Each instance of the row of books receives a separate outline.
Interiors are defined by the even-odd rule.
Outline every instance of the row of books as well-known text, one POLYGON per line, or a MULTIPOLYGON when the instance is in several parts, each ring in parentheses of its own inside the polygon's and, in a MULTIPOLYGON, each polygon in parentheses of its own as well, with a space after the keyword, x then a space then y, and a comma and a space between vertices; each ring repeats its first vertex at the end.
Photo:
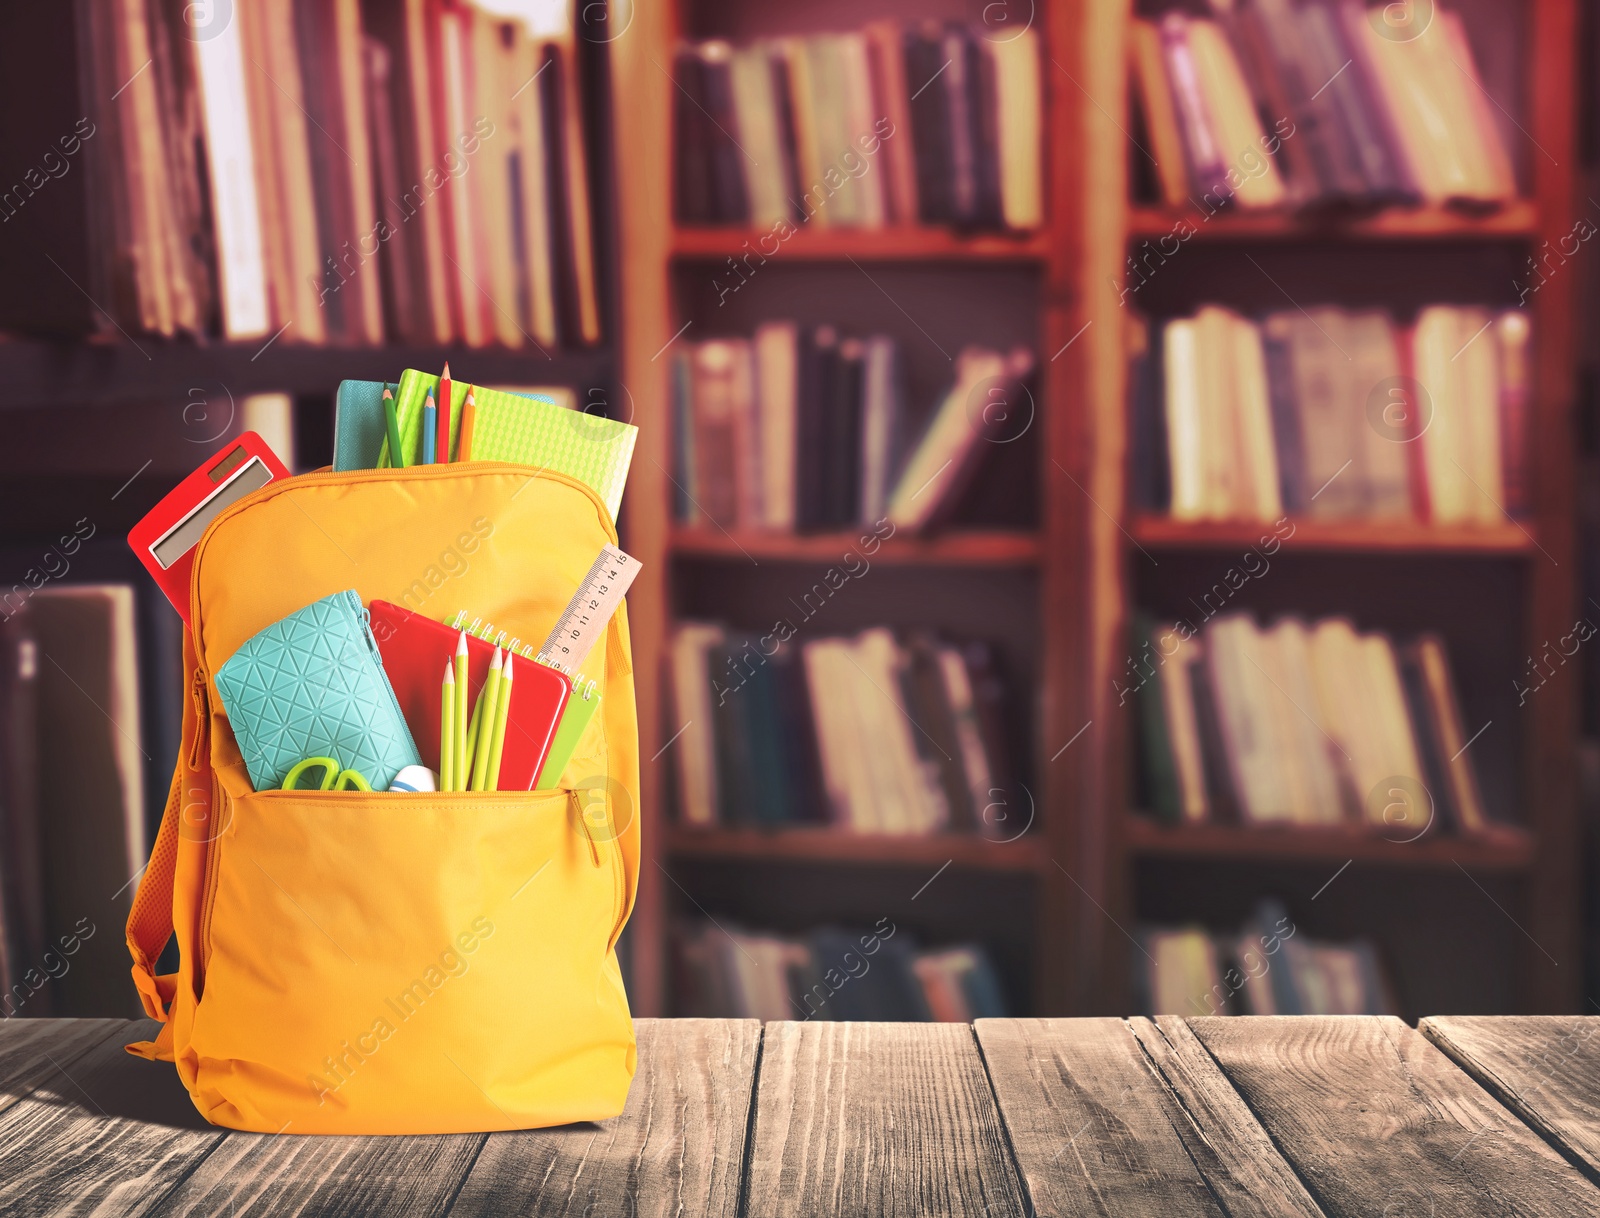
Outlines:
POLYGON ((866 931, 822 928, 800 937, 746 931, 735 925, 688 921, 675 927, 672 939, 678 1013, 682 1016, 774 1020, 969 1022, 977 1018, 1002 1017, 1008 1013, 995 969, 983 947, 969 944, 934 950, 919 950, 908 932, 883 919, 866 931))
POLYGON ((1135 325, 1130 386, 1135 434, 1137 497, 1181 520, 1249 519, 1272 521, 1286 514, 1325 518, 1418 518, 1440 523, 1494 524, 1530 509, 1528 470, 1531 403, 1530 325, 1526 313, 1444 305, 1424 307, 1408 327, 1381 311, 1317 307, 1279 312, 1254 320, 1217 305, 1160 324, 1157 336, 1135 325))
MULTIPOLYGON (((707 623, 684 623, 675 631, 670 648, 674 709, 682 730, 674 745, 679 820, 689 826, 823 823, 862 833, 925 834, 954 829, 1016 837, 1027 825, 1012 795, 1013 776, 1003 704, 1004 692, 990 648, 979 641, 958 646, 921 633, 900 640, 886 627, 794 644, 795 623, 782 622, 771 635, 758 636, 707 623)), ((823 580, 796 601, 813 614, 832 594, 823 580)))
MULTIPOLYGON (((140 683, 140 650, 179 683, 182 624, 156 592, 144 597, 127 583, 60 583, 23 577, 0 598, 0 932, 0 1018, 47 1016, 128 1016, 138 1007, 128 983, 122 929, 131 904, 132 886, 147 860, 151 805, 164 799, 177 743, 181 690, 168 689, 164 705, 157 705, 163 682, 140 683)), ((94 523, 84 520, 52 546, 51 569, 82 567, 94 523)))
POLYGON ((1373 943, 1363 939, 1343 943, 1311 940, 1290 920, 1279 901, 1264 901, 1236 934, 1212 934, 1200 926, 1142 928, 1133 960, 1139 1000, 1146 1013, 1194 1018, 1218 1015, 1399 1015, 1394 992, 1373 943))
POLYGON ((1397 841, 1415 840, 1441 824, 1463 835, 1490 835, 1496 828, 1485 809, 1444 644, 1427 634, 1400 648, 1383 632, 1358 632, 1346 618, 1329 618, 1313 623, 1289 616, 1264 629, 1244 613, 1217 613, 1232 592, 1222 583, 1198 600, 1209 620, 1158 627, 1144 614, 1136 619, 1136 650, 1117 689, 1122 704, 1137 696, 1146 791, 1154 813, 1167 822, 1233 821, 1258 825, 1364 825, 1397 841))
POLYGON ((681 224, 753 225, 786 238, 785 225, 877 228, 918 223, 976 229, 1034 230, 1043 224, 1043 90, 1039 36, 1029 28, 996 32, 928 22, 910 28, 878 21, 858 31, 760 41, 736 48, 721 40, 685 45, 676 55, 676 211, 681 224))
POLYGON ((985 439, 1005 428, 1033 370, 1033 357, 1025 348, 1003 353, 980 347, 962 348, 955 361, 954 378, 913 443, 901 359, 896 342, 888 336, 842 337, 833 326, 803 327, 790 320, 759 325, 752 338, 713 339, 684 346, 675 353, 672 378, 675 445, 675 513, 682 523, 794 532, 838 529, 890 520, 899 528, 922 529, 950 516, 981 460, 985 439))
POLYGON ((1148 167, 1135 160, 1165 204, 1187 210, 1202 205, 1208 215, 1227 205, 1249 208, 1341 204, 1495 202, 1515 198, 1518 188, 1490 93, 1483 86, 1462 19, 1441 5, 1371 5, 1361 0, 1211 0, 1215 20, 1178 11, 1131 23, 1132 70, 1150 151, 1148 167))
MULTIPOLYGON (((131 0, 90 0, 62 8, 38 53, 74 65, 92 134, 79 141, 87 169, 59 184, 28 176, 5 192, 5 211, 34 225, 63 275, 39 262, 42 297, 20 296, 4 312, 7 323, 26 330, 110 330, 294 342, 541 345, 596 343, 600 332, 578 45, 563 5, 549 10, 547 30, 456 0, 239 0, 227 10, 131 0), (75 233, 49 218, 74 190, 82 224, 75 233)), ((32 162, 38 119, 17 132, 16 164, 32 162)))

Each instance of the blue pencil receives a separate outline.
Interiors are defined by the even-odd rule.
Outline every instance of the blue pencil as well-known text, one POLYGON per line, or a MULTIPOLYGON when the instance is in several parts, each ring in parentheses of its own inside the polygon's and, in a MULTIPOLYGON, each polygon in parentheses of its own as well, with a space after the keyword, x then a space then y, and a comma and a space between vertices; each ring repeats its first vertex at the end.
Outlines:
POLYGON ((420 464, 435 464, 437 410, 432 392, 430 390, 426 396, 422 419, 421 440, 422 453, 420 464))

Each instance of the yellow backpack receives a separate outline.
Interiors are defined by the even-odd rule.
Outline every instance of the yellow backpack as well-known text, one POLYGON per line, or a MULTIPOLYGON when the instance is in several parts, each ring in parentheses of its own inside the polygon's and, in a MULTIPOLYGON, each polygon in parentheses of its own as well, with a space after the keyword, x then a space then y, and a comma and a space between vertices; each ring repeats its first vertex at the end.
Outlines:
POLYGON ((636 1062, 635 1038, 615 949, 635 896, 639 862, 637 725, 625 608, 583 665, 603 703, 553 791, 413 794, 253 790, 213 682, 216 671, 255 632, 313 601, 349 587, 441 621, 461 610, 539 638, 555 622, 603 545, 618 539, 603 501, 578 479, 529 466, 471 463, 336 473, 327 470, 275 482, 222 512, 195 548, 182 748, 158 837, 127 923, 134 978, 147 1013, 164 1023, 155 1041, 128 1046, 137 1055, 174 1062, 199 1111, 215 1125, 262 1132, 365 1134, 477 1132, 603 1119, 621 1112, 636 1062), (174 932, 182 955, 177 973, 155 976, 153 965, 174 932))

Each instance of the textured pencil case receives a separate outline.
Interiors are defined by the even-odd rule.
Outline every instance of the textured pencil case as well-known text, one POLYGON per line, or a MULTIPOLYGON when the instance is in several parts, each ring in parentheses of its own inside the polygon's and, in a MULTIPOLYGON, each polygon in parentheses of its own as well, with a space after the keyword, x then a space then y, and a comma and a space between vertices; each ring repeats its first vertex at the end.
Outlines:
POLYGON ((217 671, 215 682, 255 790, 278 788, 293 766, 309 757, 334 757, 342 767, 359 771, 375 791, 385 791, 401 768, 421 761, 381 661, 359 594, 352 589, 320 599, 264 628, 242 645, 217 671))

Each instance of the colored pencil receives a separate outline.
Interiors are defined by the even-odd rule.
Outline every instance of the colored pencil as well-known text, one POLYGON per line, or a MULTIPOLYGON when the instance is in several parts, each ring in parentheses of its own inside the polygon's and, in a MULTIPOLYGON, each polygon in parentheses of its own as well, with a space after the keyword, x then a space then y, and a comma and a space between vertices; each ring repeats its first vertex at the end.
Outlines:
POLYGON ((464 401, 458 437, 457 450, 457 459, 462 462, 471 461, 471 449, 475 420, 475 397, 472 389, 469 385, 464 401))
POLYGON ((442 687, 441 735, 439 786, 440 792, 453 790, 454 758, 455 749, 454 732, 455 704, 455 685, 453 664, 447 660, 442 687))
POLYGON ((476 740, 474 760, 471 776, 470 789, 474 791, 485 791, 486 770, 489 763, 495 719, 497 712, 498 691, 501 684, 502 650, 496 646, 483 690, 480 696, 481 720, 476 740))
POLYGON ((433 395, 429 390, 423 410, 421 438, 421 464, 435 464, 435 421, 437 412, 433 395))
POLYGON ((467 727, 468 718, 467 707, 470 700, 466 633, 461 631, 454 659, 457 690, 457 703, 458 711, 455 722, 454 790, 466 790, 470 762, 467 727))
POLYGON ((390 455, 390 466, 396 468, 403 467, 405 463, 402 450, 396 408, 391 390, 385 387, 382 397, 390 455))
POLYGON ((484 790, 499 790, 499 777, 508 722, 509 708, 513 691, 512 654, 507 652, 499 684, 493 729, 490 739, 490 753, 486 769, 484 790))
POLYGON ((439 382, 438 395, 437 437, 436 449, 439 463, 450 463, 450 439, 453 404, 453 390, 449 365, 446 360, 439 382))

